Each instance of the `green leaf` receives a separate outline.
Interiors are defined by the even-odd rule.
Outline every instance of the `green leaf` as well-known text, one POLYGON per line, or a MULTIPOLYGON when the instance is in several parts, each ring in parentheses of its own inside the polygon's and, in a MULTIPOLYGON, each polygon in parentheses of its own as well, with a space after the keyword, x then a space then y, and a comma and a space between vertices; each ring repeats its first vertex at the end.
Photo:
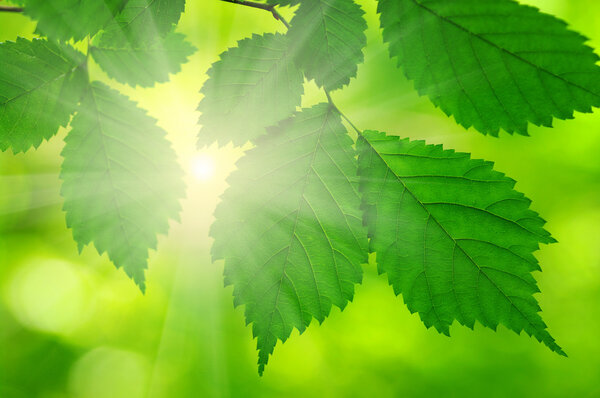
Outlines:
POLYGON ((280 34, 266 34, 261 36, 256 35, 238 42, 238 47, 232 48, 221 54, 221 60, 215 63, 208 72, 209 77, 201 91, 204 97, 197 109, 202 113, 198 122, 202 125, 199 137, 199 145, 208 145, 216 141, 224 145, 231 141, 236 145, 241 145, 265 134, 265 127, 273 125, 293 114, 301 102, 304 80, 302 74, 291 60, 287 37, 280 34))
POLYGON ((173 30, 185 8, 185 0, 128 0, 127 4, 122 11, 110 25, 108 25, 104 34, 106 41, 121 42, 123 34, 129 42, 137 44, 144 43, 152 45, 161 37, 164 37, 173 30))
POLYGON ((215 213, 216 220, 210 232, 215 239, 213 250, 213 259, 225 259, 225 282, 234 286, 235 306, 245 304, 246 321, 253 324, 253 334, 258 339, 259 371, 261 375, 278 339, 285 341, 295 327, 302 333, 314 317, 321 323, 329 313, 333 304, 343 309, 353 295, 355 284, 360 283, 362 276, 361 263, 367 262, 367 237, 361 221, 360 203, 356 178, 357 166, 352 141, 347 134, 335 109, 324 103, 301 112, 272 131, 238 163, 238 170, 228 180, 230 185, 215 213))
POLYGON ((519 334, 523 330, 545 344, 553 351, 565 355, 548 332, 539 314, 540 309, 533 295, 539 291, 531 272, 540 269, 533 252, 539 249, 539 243, 555 242, 543 226, 545 222, 529 207, 531 201, 513 189, 515 181, 494 170, 491 162, 471 159, 468 154, 445 150, 440 146, 427 145, 422 141, 411 141, 369 130, 359 142, 359 164, 360 184, 372 251, 376 251, 379 270, 386 273, 396 295, 401 293, 410 311, 418 312, 426 327, 434 326, 439 332, 449 335, 449 327, 454 320, 473 329, 475 321, 495 330, 500 323, 519 334))
POLYGON ((84 70, 85 56, 68 45, 55 44, 44 40, 35 39, 31 41, 19 37, 15 42, 0 43, 0 107, 0 150, 11 148, 15 153, 27 151, 31 147, 37 148, 44 139, 48 139, 56 134, 60 126, 66 126, 86 86, 86 75, 84 70))
POLYGON ((106 26, 121 10, 128 0, 23 0, 25 7, 25 13, 38 21, 36 32, 58 40, 66 41, 72 39, 76 41, 82 40, 88 35, 92 36, 106 26))
POLYGON ((90 52, 96 61, 109 76, 120 82, 135 86, 149 87, 157 82, 161 83, 169 80, 169 75, 179 72, 182 64, 187 62, 187 58, 195 52, 195 48, 185 40, 185 36, 178 33, 170 32, 164 39, 160 38, 150 43, 131 42, 123 34, 120 40, 116 40, 114 35, 107 37, 103 35, 99 36, 90 47, 90 52))
POLYGON ((429 96, 432 102, 466 128, 472 127, 485 134, 498 135, 500 129, 527 135, 528 122, 538 125, 552 126, 552 118, 565 119, 573 118, 573 111, 591 112, 591 106, 600 107, 600 69, 597 65, 598 57, 591 48, 584 45, 586 38, 577 33, 567 29, 565 22, 529 6, 521 5, 511 0, 471 0, 449 1, 397 0, 378 0, 384 40, 389 43, 390 55, 398 58, 398 65, 402 67, 407 77, 413 81, 419 94, 429 96))
POLYGON ((363 17, 364 11, 352 0, 313 0, 302 2, 295 16, 291 22, 291 27, 288 34, 291 42, 294 46, 296 63, 305 73, 307 79, 314 79, 317 84, 329 91, 341 88, 349 83, 351 77, 355 77, 357 72, 357 65, 365 60, 361 50, 366 44, 365 32, 367 25, 363 17))
POLYGON ((65 139, 66 144, 62 154, 64 159, 61 175, 63 182, 61 193, 65 199, 64 207, 68 227, 72 228, 74 238, 80 250, 92 241, 100 254, 107 252, 109 257, 118 268, 122 267, 144 291, 145 285, 144 271, 147 266, 148 249, 156 249, 158 233, 166 234, 169 228, 169 219, 177 219, 180 208, 179 200, 184 194, 181 171, 176 160, 176 156, 165 136, 165 132, 155 125, 155 121, 126 97, 98 82, 94 82, 83 98, 79 111, 72 121, 72 130, 65 139))
POLYGON ((294 6, 300 3, 302 1, 300 0, 267 0, 267 4, 273 5, 286 6, 294 6))

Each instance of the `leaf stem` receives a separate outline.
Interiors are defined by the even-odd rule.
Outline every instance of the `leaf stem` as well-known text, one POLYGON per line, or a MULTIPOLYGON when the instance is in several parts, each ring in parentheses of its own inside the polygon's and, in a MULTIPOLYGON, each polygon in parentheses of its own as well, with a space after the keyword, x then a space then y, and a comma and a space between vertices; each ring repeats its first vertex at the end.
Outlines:
POLYGON ((343 113, 341 111, 334 103, 330 94, 327 90, 324 90, 328 101, 329 105, 336 110, 343 119, 357 132, 359 136, 362 136, 362 131, 357 128, 347 116, 343 113))
POLYGON ((2 6, 0 6, 0 12, 5 12, 20 13, 24 11, 24 8, 20 7, 2 6))
POLYGON ((265 4, 251 1, 241 0, 220 0, 222 1, 240 5, 246 6, 263 10, 267 11, 271 13, 275 19, 281 21, 285 26, 288 30, 290 27, 289 23, 286 20, 276 9, 274 5, 265 4))
POLYGON ((364 136, 363 135, 363 132, 356 127, 352 122, 345 114, 341 112, 337 106, 333 105, 335 109, 346 122, 355 130, 360 137, 364 136))

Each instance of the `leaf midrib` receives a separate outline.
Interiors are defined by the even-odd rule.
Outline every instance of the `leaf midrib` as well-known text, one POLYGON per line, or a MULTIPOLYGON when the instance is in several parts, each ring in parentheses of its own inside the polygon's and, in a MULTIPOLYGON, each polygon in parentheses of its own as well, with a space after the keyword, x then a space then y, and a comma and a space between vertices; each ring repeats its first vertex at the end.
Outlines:
POLYGON ((9 99, 2 103, 0 103, 0 106, 4 106, 19 99, 24 96, 28 95, 49 85, 63 78, 65 78, 75 72, 80 67, 85 64, 85 61, 75 66, 71 69, 59 75, 51 80, 46 81, 41 84, 23 92, 14 97, 9 99))
MULTIPOLYGON (((503 291, 472 258, 458 242, 435 217, 428 209, 417 197, 404 183, 382 156, 379 153, 373 145, 369 142, 367 138, 363 136, 362 139, 368 144, 371 149, 381 160, 384 164, 387 170, 388 170, 393 174, 403 187, 413 198, 426 212, 431 219, 436 222, 441 229, 452 241, 455 247, 458 247, 469 260, 479 271, 479 273, 484 275, 488 280, 517 311, 529 324, 535 330, 539 333, 545 335, 544 341, 550 336, 546 330, 541 330, 533 324, 529 318, 514 304, 510 297, 506 295, 503 291)), ((562 352, 555 342, 553 346, 558 348, 562 352)), ((548 343, 553 344, 550 340, 548 343)))
POLYGON ((565 79, 565 78, 537 65, 530 61, 504 48, 474 32, 447 17, 444 16, 438 13, 434 10, 421 3, 417 0, 411 0, 414 4, 422 9, 447 23, 452 25, 466 33, 480 40, 486 44, 515 58, 520 61, 559 80, 568 85, 572 86, 581 90, 598 98, 600 98, 600 94, 592 91, 576 83, 565 79))
MULTIPOLYGON (((106 134, 104 132, 100 118, 100 111, 96 97, 94 87, 90 87, 91 98, 94 104, 97 124, 98 124, 98 129, 101 137, 102 149, 101 149, 104 154, 105 161, 107 169, 107 173, 111 186, 116 190, 120 189, 115 184, 113 180, 110 164, 111 160, 107 150, 105 139, 106 134)), ((112 195, 113 204, 116 210, 119 221, 120 228, 127 242, 128 247, 133 248, 135 247, 131 242, 128 234, 126 233, 124 224, 127 220, 122 214, 116 195, 112 195)), ((127 264, 121 264, 124 266, 127 264)))
MULTIPOLYGON (((290 240, 287 246, 287 251, 282 270, 282 275, 278 283, 278 288, 273 309, 271 312, 267 329, 270 333, 271 326, 274 314, 278 308, 278 301, 284 276, 286 276, 286 268, 289 262, 289 257, 294 237, 295 237, 303 247, 302 243, 296 234, 296 230, 300 212, 302 206, 302 202, 305 201, 305 192, 310 176, 313 172, 313 166, 320 143, 321 136, 324 131, 329 118, 332 114, 331 109, 328 109, 323 122, 319 130, 314 148, 304 181, 301 194, 298 202, 295 219, 290 240)), ((322 310, 321 295, 318 289, 318 284, 315 277, 315 284, 319 298, 319 308, 322 316, 322 310)), ((312 269, 312 264, 309 258, 309 263, 312 269)), ((313 271, 313 278, 314 276, 314 269, 313 271)))

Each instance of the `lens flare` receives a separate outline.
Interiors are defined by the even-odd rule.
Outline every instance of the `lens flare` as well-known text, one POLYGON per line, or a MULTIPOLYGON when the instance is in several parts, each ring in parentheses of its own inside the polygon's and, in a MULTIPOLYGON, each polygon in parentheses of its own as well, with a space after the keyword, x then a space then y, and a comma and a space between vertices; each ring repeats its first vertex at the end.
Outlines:
POLYGON ((204 155, 199 155, 193 158, 191 164, 191 174, 199 181, 208 181, 212 180, 215 176, 216 172, 216 166, 214 158, 208 155, 202 154, 204 155))

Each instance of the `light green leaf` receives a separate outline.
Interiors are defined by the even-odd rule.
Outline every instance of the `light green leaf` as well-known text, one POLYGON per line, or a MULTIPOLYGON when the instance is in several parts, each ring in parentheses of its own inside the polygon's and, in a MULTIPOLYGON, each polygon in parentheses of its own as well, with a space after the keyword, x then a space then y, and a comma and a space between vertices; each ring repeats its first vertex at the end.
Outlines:
POLYGON ((303 75, 294 64, 290 56, 287 37, 280 34, 266 34, 261 36, 256 35, 238 42, 238 47, 232 48, 222 54, 220 61, 216 62, 208 72, 209 77, 201 91, 204 96, 198 109, 202 113, 198 122, 203 126, 199 135, 199 145, 208 145, 216 141, 224 145, 230 141, 237 145, 242 145, 266 133, 265 127, 273 125, 292 115, 300 104, 303 91, 303 75))
POLYGON ((179 21, 181 15, 184 11, 185 7, 185 0, 128 0, 127 4, 113 22, 107 26, 103 39, 107 42, 111 41, 117 43, 123 41, 122 36, 124 35, 128 41, 137 45, 143 43, 154 45, 155 41, 171 32, 179 21))
POLYGON ((92 241, 100 254, 106 252, 117 268, 122 267, 144 291, 145 285, 144 271, 147 267, 148 251, 157 247, 157 234, 166 234, 169 228, 169 219, 177 219, 180 209, 179 199, 184 195, 181 171, 176 160, 176 156, 165 136, 165 132, 155 125, 155 121, 126 97, 98 82, 94 82, 83 98, 79 111, 72 121, 72 130, 65 139, 66 144, 62 154, 64 159, 61 175, 63 182, 61 193, 65 199, 64 207, 68 227, 72 228, 74 238, 81 249, 92 241))
POLYGON ((169 80, 169 75, 179 72, 182 64, 187 62, 189 56, 195 52, 195 48, 185 40, 185 36, 178 33, 171 32, 164 38, 158 38, 150 43, 131 42, 123 35, 120 40, 114 41, 114 35, 109 38, 103 35, 99 36, 90 47, 90 52, 96 61, 109 76, 120 82, 135 86, 149 87, 157 82, 161 83, 169 80))
POLYGON ((419 313, 424 324, 446 334, 454 320, 473 329, 475 321, 495 330, 500 323, 518 333, 525 331, 561 355, 565 355, 548 332, 539 314, 540 309, 533 295, 539 291, 531 272, 540 269, 533 252, 539 249, 539 243, 549 243, 554 241, 542 226, 546 223, 535 212, 529 209, 530 200, 513 189, 515 181, 494 170, 491 162, 470 159, 468 154, 445 150, 440 146, 427 145, 422 141, 411 141, 369 130, 359 141, 359 164, 360 184, 372 251, 376 251, 379 270, 386 273, 396 294, 401 294, 410 311, 419 313))
POLYGON ((329 313, 333 304, 342 308, 352 299, 355 285, 362 279, 361 263, 367 262, 367 237, 361 221, 360 203, 356 181, 357 166, 352 141, 346 133, 337 111, 325 103, 301 112, 272 131, 238 163, 238 170, 228 180, 230 185, 215 213, 216 220, 210 232, 215 239, 213 250, 213 259, 225 259, 225 281, 234 286, 235 305, 244 305, 247 322, 253 324, 253 335, 258 338, 259 370, 261 374, 278 340, 285 341, 295 327, 302 333, 314 317, 321 323, 329 313))
POLYGON ((38 21, 37 33, 56 39, 64 41, 72 39, 76 41, 82 40, 88 35, 92 36, 106 26, 122 9, 128 0, 23 0, 25 7, 25 14, 38 21))
POLYGON ((304 72, 308 79, 314 79, 317 84, 329 91, 341 88, 349 83, 351 77, 355 77, 357 72, 357 65, 365 60, 361 50, 366 44, 366 37, 364 33, 367 27, 366 22, 363 17, 364 11, 352 0, 313 0, 302 2, 295 16, 292 20, 288 35, 294 47, 296 63, 304 72))
POLYGON ((37 148, 44 139, 48 139, 56 134, 60 126, 66 126, 86 86, 86 77, 84 69, 85 56, 68 45, 61 45, 38 39, 31 41, 19 37, 16 42, 0 43, 0 150, 11 148, 15 153, 27 151, 31 147, 37 148))
POLYGON ((552 126, 552 118, 571 119, 574 111, 591 112, 591 106, 600 107, 600 69, 597 65, 598 57, 591 48, 584 45, 586 38, 568 29, 563 21, 511 0, 464 0, 458 1, 378 0, 384 39, 389 44, 390 54, 395 57, 409 79, 413 80, 419 93, 427 96, 448 115, 454 115, 457 122, 466 128, 473 126, 484 134, 498 135, 500 129, 526 135, 529 122, 537 125, 552 126))

